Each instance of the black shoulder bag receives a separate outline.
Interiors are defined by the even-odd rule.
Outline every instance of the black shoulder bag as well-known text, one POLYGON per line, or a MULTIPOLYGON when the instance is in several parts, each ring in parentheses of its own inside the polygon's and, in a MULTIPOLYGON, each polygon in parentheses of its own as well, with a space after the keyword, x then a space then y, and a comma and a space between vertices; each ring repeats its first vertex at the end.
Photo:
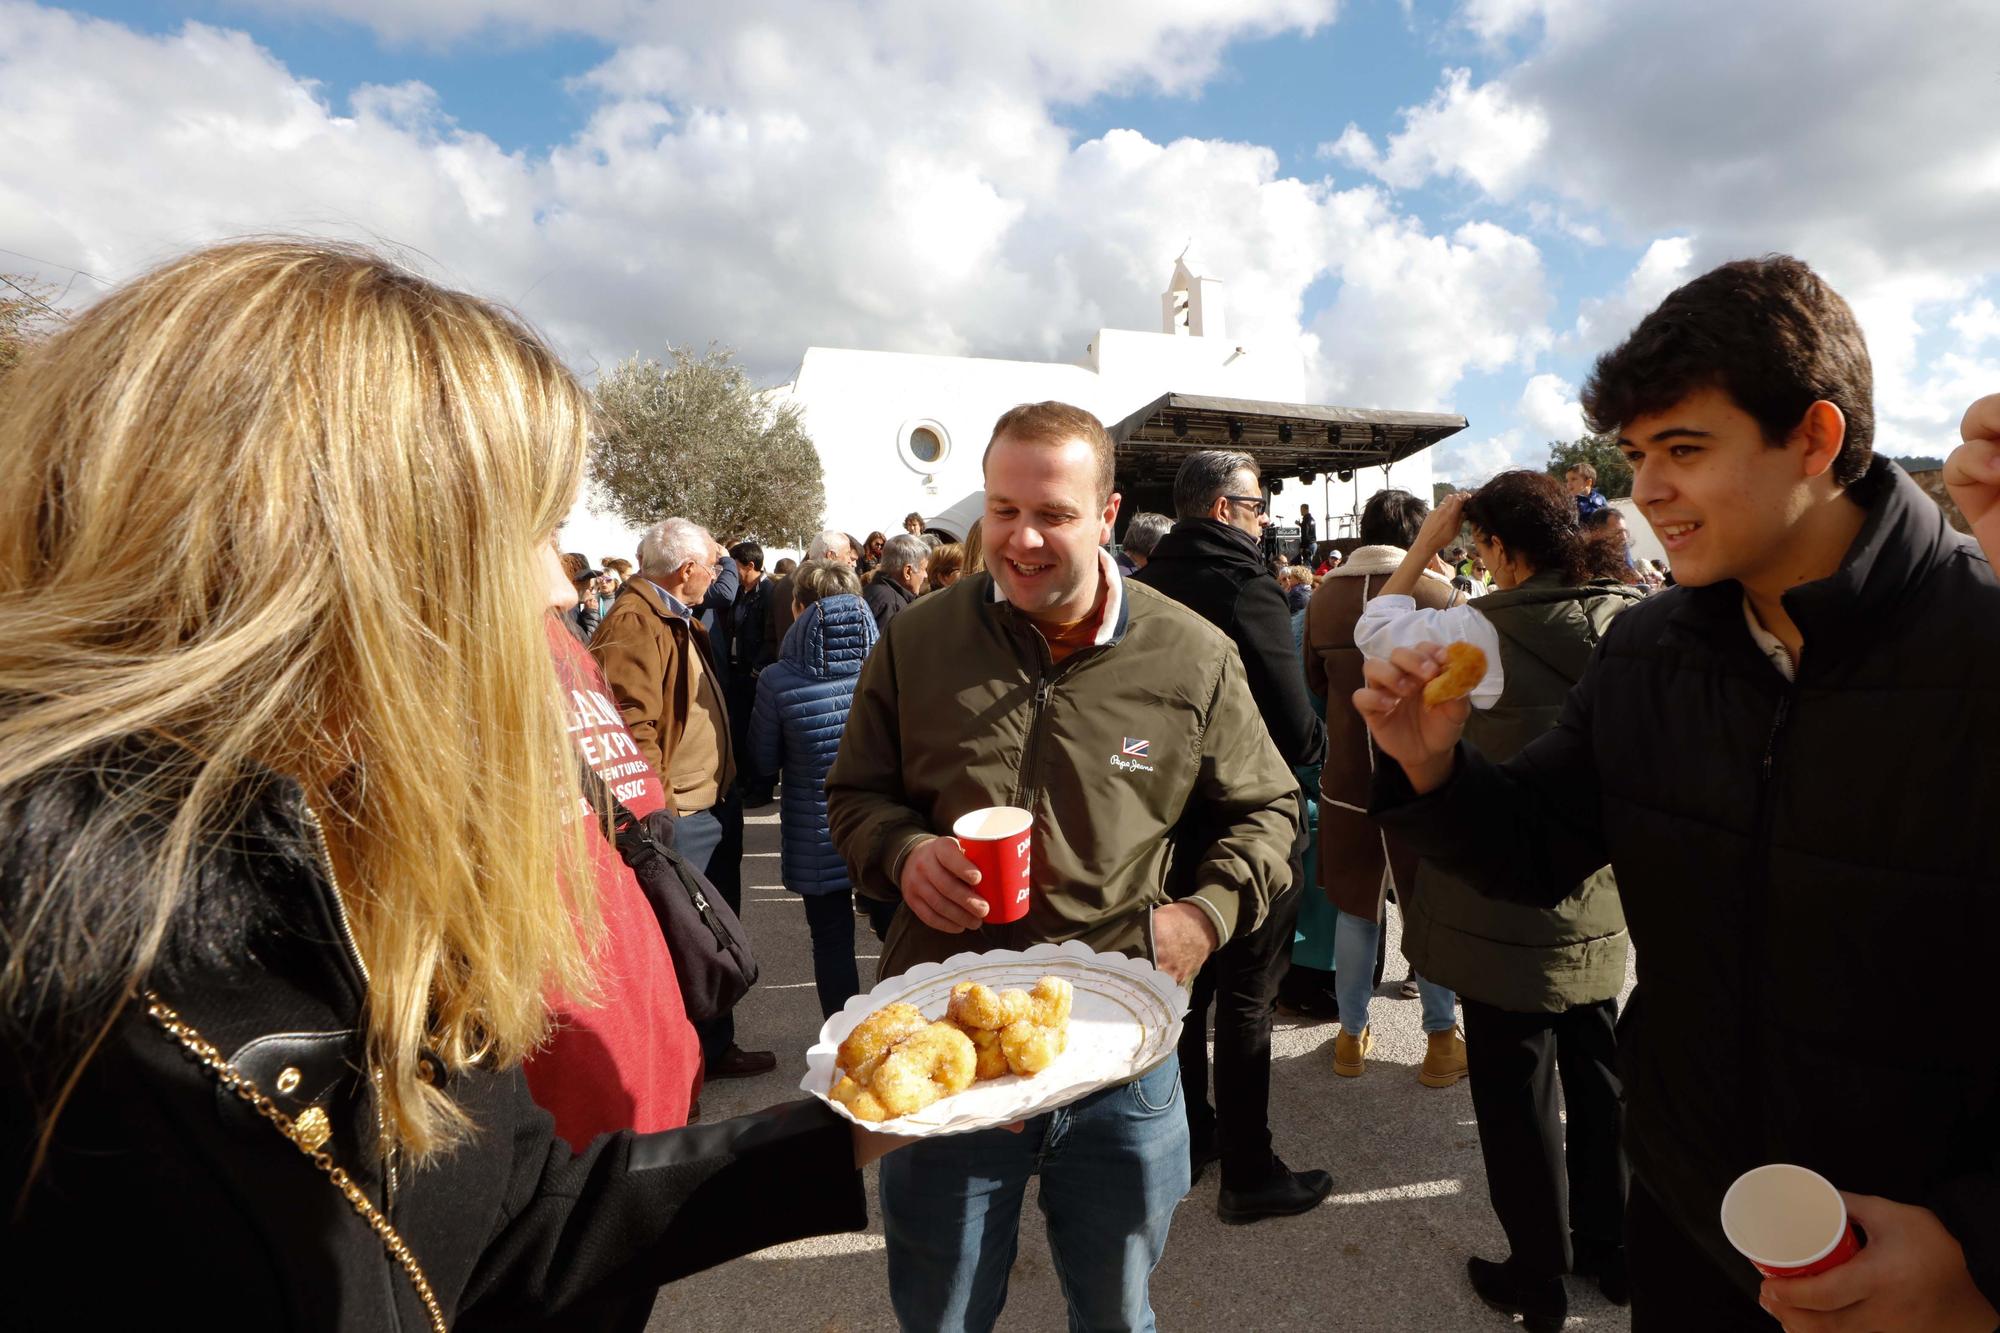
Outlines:
POLYGON ((739 919, 704 876, 674 848, 674 816, 664 809, 640 818, 615 798, 595 772, 585 772, 584 789, 601 818, 608 802, 617 849, 652 907, 671 954, 688 1018, 697 1022, 718 1018, 731 1011, 758 979, 758 967, 739 919))

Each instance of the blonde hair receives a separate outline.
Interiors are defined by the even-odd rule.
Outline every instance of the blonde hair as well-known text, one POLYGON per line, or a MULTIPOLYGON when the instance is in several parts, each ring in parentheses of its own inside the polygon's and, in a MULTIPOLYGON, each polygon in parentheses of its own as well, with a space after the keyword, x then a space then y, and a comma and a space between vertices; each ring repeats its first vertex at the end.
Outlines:
POLYGON ((369 977, 362 1024, 385 1115, 384 1143, 421 1157, 459 1142, 471 1127, 461 1108, 417 1073, 426 1045, 450 1064, 518 1062, 545 1037, 550 993, 590 997, 589 953, 601 936, 582 821, 564 822, 579 786, 544 620, 542 553, 578 490, 588 431, 589 396, 537 336, 499 307, 428 282, 360 249, 273 239, 227 244, 190 254, 120 288, 28 356, 0 391, 0 797, 53 769, 97 771, 118 743, 148 733, 174 741, 177 759, 158 774, 123 777, 105 820, 163 810, 171 821, 147 863, 115 876, 58 864, 11 904, 0 1007, 105 1005, 100 1036, 154 968, 195 872, 239 816, 244 784, 267 769, 299 780, 341 861, 336 885, 369 977), (31 952, 55 966, 30 977, 31 952))

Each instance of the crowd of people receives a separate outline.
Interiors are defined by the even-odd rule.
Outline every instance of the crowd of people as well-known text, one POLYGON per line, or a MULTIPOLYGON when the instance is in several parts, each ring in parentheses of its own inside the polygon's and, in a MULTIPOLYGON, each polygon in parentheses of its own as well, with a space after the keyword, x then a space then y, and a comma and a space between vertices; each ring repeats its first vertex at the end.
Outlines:
POLYGON ((1336 1157, 1294 1169, 1273 1148, 1273 1016, 1332 1023, 1331 1074, 1367 1076, 1391 904, 1427 1039, 1418 1085, 1468 1085, 1504 1255, 1466 1255, 1471 1289, 1536 1333, 1562 1327, 1572 1274, 1631 1307, 1634 1330, 1991 1333, 2000 1323, 2000 1072, 1985 1041, 1981 961, 2000 921, 1990 825, 1962 809, 1990 789, 2000 718, 2000 397, 1973 404, 1946 476, 1973 538, 1873 448, 1871 365, 1848 305, 1803 264, 1781 256, 1726 265, 1679 288, 1594 366, 1582 404, 1634 468, 1633 503, 1669 552, 1671 577, 1638 560, 1592 469, 1506 473, 1435 504, 1393 489, 1368 501, 1352 540, 1322 540, 1309 506, 1281 552, 1254 453, 1192 450, 1174 480, 1171 514, 1120 515, 1113 443, 1093 414, 1061 402, 1020 405, 997 420, 984 457, 984 515, 954 543, 910 513, 894 535, 819 532, 797 564, 678 515, 647 528, 630 560, 560 550, 591 427, 587 391, 518 319, 355 249, 271 240, 202 250, 131 282, 30 352, 0 387, 0 1014, 14 1058, 0 1084, 18 1326, 133 1323, 214 1303, 292 1327, 641 1327, 660 1284, 782 1240, 866 1226, 862 1168, 878 1160, 890 1308, 906 1330, 990 1329, 1002 1312, 1027 1186, 1034 1179, 1073 1328, 1154 1328, 1149 1282, 1192 1181, 1218 1167, 1221 1220, 1246 1225, 1317 1208, 1334 1188, 1336 1157), (1015 1126, 913 1141, 867 1132, 811 1098, 723 1121, 701 1118, 701 1087, 792 1065, 734 1022, 757 966, 741 925, 744 812, 777 801, 782 884, 803 899, 821 1013, 924 961, 1056 940, 1147 958, 1190 992, 1179 1049, 1137 1077, 1015 1126), (1830 1272, 1766 1280, 1724 1240, 1717 1205, 1738 1173, 1773 1160, 1809 1165, 1840 1186, 1866 1246, 1830 1272), (952 819, 1003 801, 1034 812, 1033 894, 1024 918, 991 924, 952 819), (1911 958, 1948 992, 1918 1020, 1888 998, 1911 958), (1425 701, 1463 644, 1479 650, 1460 699, 1425 701), (117 1256, 117 1282, 73 1283, 82 1252, 117 1256), (855 956, 857 912, 882 943, 874 978, 855 956))

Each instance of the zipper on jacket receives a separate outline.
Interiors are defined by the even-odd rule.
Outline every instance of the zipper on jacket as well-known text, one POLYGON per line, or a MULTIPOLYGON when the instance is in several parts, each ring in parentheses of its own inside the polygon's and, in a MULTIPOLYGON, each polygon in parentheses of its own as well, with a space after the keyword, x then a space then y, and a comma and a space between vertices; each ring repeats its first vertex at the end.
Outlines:
POLYGON ((327 875, 332 894, 336 916, 348 953, 362 975, 365 985, 372 985, 372 978, 355 938, 322 822, 314 809, 308 802, 303 807, 305 816, 315 834, 323 867, 327 875))
POLYGON ((1768 918, 1771 878, 1771 843, 1775 821, 1775 775, 1778 751, 1788 720, 1795 683, 1787 682, 1779 697, 1767 738, 1757 789, 1756 819, 1751 854, 1755 859, 1744 931, 1743 1022, 1740 1037, 1739 1093, 1750 1133, 1749 1138, 1760 1154, 1768 1155, 1770 1150, 1764 1104, 1764 1042, 1765 977, 1762 966, 1769 939, 1768 918))
POLYGON ((1776 748, 1787 719, 1792 690, 1788 688, 1780 697, 1767 740, 1767 745, 1762 764, 1762 775, 1764 783, 1768 784, 1773 779, 1776 748))
POLYGON ((1053 681, 1048 675, 1037 675, 1035 693, 1021 765, 1018 774, 1012 802, 1017 807, 1032 809, 1022 799, 1029 791, 1029 783, 1038 746, 1041 721, 1053 688, 1053 681))

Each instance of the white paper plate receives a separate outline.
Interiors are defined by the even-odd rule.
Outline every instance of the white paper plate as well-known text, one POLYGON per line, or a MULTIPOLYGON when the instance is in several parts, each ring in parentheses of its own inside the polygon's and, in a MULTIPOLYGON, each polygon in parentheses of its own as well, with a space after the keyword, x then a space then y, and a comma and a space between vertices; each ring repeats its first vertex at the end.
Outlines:
POLYGON ((1096 951, 1071 940, 1062 944, 1038 944, 1024 951, 1003 950, 955 955, 942 963, 924 963, 853 998, 823 1024, 818 1042, 807 1053, 808 1071, 800 1085, 844 1117, 878 1132, 916 1137, 958 1134, 1005 1125, 1061 1107, 1102 1089, 1130 1081, 1164 1061, 1176 1048, 1187 1006, 1187 993, 1167 974, 1146 961, 1096 951), (1009 1075, 983 1082, 910 1115, 878 1123, 861 1122, 829 1095, 839 1043, 869 1015, 893 1002, 911 1003, 931 1019, 942 1019, 953 985, 976 980, 996 990, 1008 987, 1028 989, 1042 976, 1059 976, 1072 982, 1074 995, 1067 1048, 1050 1067, 1033 1076, 1009 1075))

